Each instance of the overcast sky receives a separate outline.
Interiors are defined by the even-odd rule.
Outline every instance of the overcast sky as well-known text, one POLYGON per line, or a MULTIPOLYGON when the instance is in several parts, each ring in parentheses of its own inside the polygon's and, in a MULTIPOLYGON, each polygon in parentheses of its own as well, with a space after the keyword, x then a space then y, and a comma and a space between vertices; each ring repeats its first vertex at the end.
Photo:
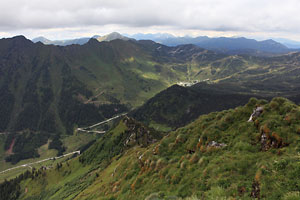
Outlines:
POLYGON ((2 0, 0 7, 0 37, 10 37, 16 35, 24 35, 30 39, 39 36, 44 36, 50 39, 64 39, 97 35, 103 35, 115 31, 122 33, 134 34, 139 32, 146 33, 152 33, 165 32, 180 36, 187 35, 196 36, 200 35, 217 36, 243 36, 261 39, 279 37, 300 40, 300 0, 50 0, 46 1, 36 0, 2 0))

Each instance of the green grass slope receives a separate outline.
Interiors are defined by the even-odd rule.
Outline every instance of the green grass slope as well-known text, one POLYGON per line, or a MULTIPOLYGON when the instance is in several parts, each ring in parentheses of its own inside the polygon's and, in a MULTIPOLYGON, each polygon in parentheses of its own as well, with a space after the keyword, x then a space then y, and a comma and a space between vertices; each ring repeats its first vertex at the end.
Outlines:
POLYGON ((143 105, 134 110, 130 113, 134 118, 158 129, 167 129, 165 128, 173 129, 184 126, 197 118, 200 114, 207 114, 211 112, 224 110, 246 104, 253 94, 242 94, 234 90, 234 89, 222 86, 218 88, 218 84, 200 83, 191 87, 183 87, 176 85, 174 85, 161 92, 150 99, 143 105))
MULTIPOLYGON (((169 47, 150 41, 131 41, 115 40, 108 42, 99 42, 94 39, 83 45, 72 45, 63 47, 34 43, 21 36, 0 40, 0 133, 11 133, 6 137, 3 152, 7 151, 14 140, 17 142, 13 149, 13 154, 7 160, 14 164, 22 160, 42 156, 36 151, 50 140, 54 141, 56 149, 59 153, 63 153, 62 141, 66 135, 72 136, 76 127, 87 126, 139 106, 159 92, 180 81, 186 81, 210 79, 210 83, 231 84, 233 87, 226 88, 226 92, 231 95, 231 90, 238 86, 252 96, 282 96, 293 95, 299 100, 299 81, 300 72, 299 53, 269 58, 261 58, 249 56, 231 56, 206 50, 193 45, 183 45, 175 47, 169 47)), ((202 97, 202 104, 195 103, 195 92, 191 91, 187 94, 188 100, 183 97, 178 99, 183 106, 175 106, 179 112, 162 114, 158 110, 154 115, 153 126, 165 130, 183 125, 189 122, 199 115, 211 110, 202 105, 206 102, 202 97), (163 121, 162 125, 157 121, 163 121), (191 100, 192 106, 188 105, 191 100)), ((238 105, 229 98, 222 97, 230 107, 238 105)), ((176 97, 170 98, 173 106, 176 97)), ((168 105, 161 108, 168 109, 168 105)), ((5 157, 3 153, 0 157, 5 157)), ((153 114, 148 112, 144 114, 153 114)))
MULTIPOLYGON (((15 193, 9 193, 9 186, 19 188, 19 199, 157 199, 174 199, 190 197, 197 199, 250 199, 254 198, 267 199, 299 199, 299 192, 300 168, 298 155, 300 148, 298 143, 300 138, 300 107, 284 98, 275 98, 270 102, 252 98, 245 106, 201 116, 189 125, 169 133, 153 144, 143 145, 137 145, 137 139, 133 144, 120 151, 120 147, 125 147, 126 141, 119 133, 125 133, 128 127, 124 121, 111 132, 112 137, 101 139, 78 158, 62 164, 60 168, 44 171, 45 175, 38 174, 33 178, 20 178, 20 185, 13 182, 6 183, 8 190, 0 190, 2 192, 7 191, 12 197, 15 193), (246 122, 256 106, 263 106, 263 111, 261 115, 254 118, 253 122, 246 122), (61 181, 58 186, 56 181, 61 181)), ((129 135, 137 132, 132 128, 129 135)))

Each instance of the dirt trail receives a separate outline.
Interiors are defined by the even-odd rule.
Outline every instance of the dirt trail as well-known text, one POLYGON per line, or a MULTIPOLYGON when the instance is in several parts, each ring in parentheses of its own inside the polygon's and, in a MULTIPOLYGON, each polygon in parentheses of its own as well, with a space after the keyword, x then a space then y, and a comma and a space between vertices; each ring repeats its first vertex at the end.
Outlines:
POLYGON ((105 92, 100 92, 100 93, 92 97, 86 101, 85 100, 84 104, 93 103, 92 99, 96 98, 104 93, 105 92))
POLYGON ((14 138, 11 143, 9 147, 9 148, 6 153, 8 154, 12 154, 13 153, 13 149, 15 142, 15 138, 14 138))
POLYGON ((23 167, 27 167, 32 168, 31 165, 40 163, 50 160, 56 160, 64 157, 69 156, 73 154, 80 154, 80 151, 73 151, 75 152, 68 153, 60 156, 47 158, 45 159, 34 162, 29 163, 21 165, 11 168, 5 170, 0 172, 0 174, 5 173, 12 170, 23 167))

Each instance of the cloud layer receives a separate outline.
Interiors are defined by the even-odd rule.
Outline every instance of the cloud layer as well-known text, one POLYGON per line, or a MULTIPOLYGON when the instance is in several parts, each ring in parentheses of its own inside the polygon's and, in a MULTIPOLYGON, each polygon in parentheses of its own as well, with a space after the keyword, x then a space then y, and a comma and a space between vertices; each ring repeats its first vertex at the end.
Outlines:
POLYGON ((299 12, 300 4, 299 0, 210 0, 83 0, 53 0, 49 1, 31 0, 9 0, 11 1, 1 2, 0 13, 0 29, 4 32, 13 32, 17 30, 46 31, 52 29, 77 29, 91 27, 101 27, 110 26, 136 29, 140 28, 144 30, 159 27, 162 31, 164 27, 175 30, 193 30, 231 32, 260 32, 269 33, 274 32, 281 33, 300 33, 300 14, 299 12))

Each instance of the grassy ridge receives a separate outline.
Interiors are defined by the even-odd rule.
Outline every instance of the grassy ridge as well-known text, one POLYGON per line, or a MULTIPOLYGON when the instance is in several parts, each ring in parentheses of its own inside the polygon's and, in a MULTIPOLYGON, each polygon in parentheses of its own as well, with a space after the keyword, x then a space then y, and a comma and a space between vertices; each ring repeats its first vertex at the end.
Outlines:
MULTIPOLYGON (((248 56, 230 56, 205 50, 192 45, 184 45, 176 47, 169 47, 149 41, 128 41, 116 40, 109 42, 99 42, 91 39, 86 45, 73 45, 65 47, 51 46, 46 46, 39 43, 35 44, 21 36, 13 38, 0 40, 0 111, 0 131, 8 131, 12 133, 21 148, 14 150, 14 154, 10 160, 16 163, 26 158, 38 157, 38 148, 51 140, 60 154, 64 149, 61 141, 65 135, 72 135, 75 127, 89 125, 143 104, 147 100, 164 89, 180 81, 201 80, 209 78, 216 88, 219 84, 228 84, 232 86, 225 88, 226 92, 232 94, 231 90, 240 89, 237 96, 231 95, 236 100, 243 100, 239 102, 231 102, 230 95, 226 100, 226 104, 232 107, 245 102, 244 98, 239 99, 240 93, 251 96, 281 96, 294 95, 296 101, 299 97, 299 53, 269 58, 260 58, 248 56), (24 132, 35 133, 35 140, 29 140, 27 134, 20 134, 24 132)), ((145 117, 140 119, 164 130, 169 130, 186 124, 194 119, 200 114, 207 113, 205 105, 207 101, 198 102, 198 98, 205 99, 195 91, 188 90, 187 95, 180 98, 180 104, 176 105, 176 95, 170 98, 173 108, 170 113, 156 110, 147 110, 141 114, 150 115, 154 118, 145 117), (184 97, 189 97, 188 102, 184 97)), ((162 101, 167 101, 163 97, 158 106, 159 109, 169 109, 168 105, 163 105, 162 101)), ((4 153, 14 138, 10 138, 5 140, 4 153)), ((220 106, 220 110, 229 108, 220 106)), ((1 158, 6 157, 2 152, 1 158)))
MULTIPOLYGON (((102 155, 111 160, 104 165, 93 162, 82 164, 76 159, 63 164, 61 170, 46 171, 46 176, 39 176, 31 180, 25 180, 20 183, 21 188, 30 187, 27 193, 21 192, 21 199, 33 199, 37 198, 50 199, 76 198, 74 199, 139 199, 154 197, 158 199, 165 199, 172 196, 185 198, 191 196, 201 199, 235 198, 244 199, 258 198, 271 199, 282 199, 299 198, 298 187, 299 174, 298 157, 299 147, 298 143, 300 130, 300 107, 283 98, 276 98, 269 102, 252 98, 246 106, 200 116, 197 120, 186 126, 168 134, 156 143, 144 147, 135 145, 111 158, 104 156, 115 148, 95 148, 101 144, 101 140, 109 140, 114 141, 113 137, 100 139, 98 143, 94 145, 78 159, 84 159, 97 154, 102 155), (255 106, 263 106, 264 110, 262 114, 254 119, 254 122, 246 122, 255 106), (61 180, 64 187, 59 188, 48 179, 54 177, 61 177, 55 181, 61 180), (45 184, 42 189, 36 189, 37 184, 45 184), (93 167, 88 171, 87 166, 93 167)), ((119 125, 114 132, 125 128, 119 125)))
POLYGON ((200 83, 191 87, 183 87, 175 85, 161 92, 149 100, 143 105, 130 113, 133 117, 151 126, 166 129, 167 126, 171 129, 181 127, 196 119, 199 115, 222 110, 233 108, 240 105, 244 105, 251 98, 251 94, 241 94, 225 87, 217 88, 215 83, 212 85, 204 83, 200 83))

